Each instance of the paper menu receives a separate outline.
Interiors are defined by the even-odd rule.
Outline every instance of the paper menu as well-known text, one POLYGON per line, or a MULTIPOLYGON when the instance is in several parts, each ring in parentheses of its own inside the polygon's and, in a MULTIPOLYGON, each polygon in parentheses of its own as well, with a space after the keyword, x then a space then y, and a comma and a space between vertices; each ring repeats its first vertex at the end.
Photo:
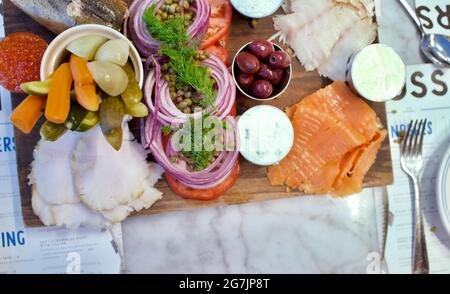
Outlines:
MULTIPOLYGON (((25 228, 22 218, 17 171, 13 127, 8 118, 11 112, 10 94, 0 87, 0 273, 119 273, 121 269, 121 259, 116 249, 121 252, 121 229, 120 224, 108 231, 102 231, 98 229, 80 229, 71 231, 60 228, 25 228), (111 231, 115 233, 113 238, 111 231), (114 248, 113 244, 118 244, 114 248)), ((3 37, 3 20, 0 14, 0 37, 3 37)))
MULTIPOLYGON (((386 103, 394 173, 394 184, 388 188, 390 211, 393 217, 388 233, 388 238, 386 250, 386 257, 391 273, 411 273, 412 255, 412 225, 413 221, 411 211, 412 207, 411 190, 408 180, 400 167, 399 158, 399 147, 396 143, 396 131, 401 130, 406 130, 407 125, 411 119, 425 118, 429 119, 424 149, 426 158, 426 164, 422 181, 422 191, 426 217, 426 235, 432 273, 445 272, 450 272, 450 245, 449 237, 441 225, 436 206, 435 195, 435 179, 440 158, 444 153, 450 137, 450 76, 447 70, 438 69, 426 64, 425 60, 420 51, 420 35, 414 23, 398 1, 384 0, 376 0, 376 4, 379 41, 393 47, 400 55, 407 65, 407 87, 403 99, 386 103)), ((425 25, 431 22, 434 26, 426 29, 428 33, 442 33, 450 36, 450 30, 441 25, 450 24, 450 12, 442 15, 437 12, 448 10, 449 2, 445 0, 407 0, 411 6, 415 5, 422 15, 422 21, 425 25)))
POLYGON ((429 119, 425 131, 426 135, 424 141, 424 167, 421 182, 422 204, 424 209, 426 238, 430 263, 430 273, 450 273, 450 237, 442 226, 436 205, 436 176, 443 155, 450 145, 450 70, 437 68, 429 64, 407 66, 407 83, 404 97, 399 100, 386 103, 388 118, 388 129, 393 163, 394 179, 394 184, 388 188, 390 211, 393 215, 392 224, 389 228, 386 255, 388 266, 391 273, 411 273, 413 220, 412 209, 412 189, 407 175, 401 170, 399 154, 398 133, 406 130, 408 123, 412 120, 423 118, 429 119))

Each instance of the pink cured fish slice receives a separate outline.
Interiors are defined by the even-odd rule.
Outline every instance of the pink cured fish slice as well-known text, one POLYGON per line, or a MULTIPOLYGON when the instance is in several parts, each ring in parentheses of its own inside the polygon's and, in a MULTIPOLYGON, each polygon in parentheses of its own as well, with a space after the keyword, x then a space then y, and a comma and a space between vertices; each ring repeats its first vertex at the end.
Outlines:
POLYGON ((386 136, 386 130, 381 130, 382 126, 375 113, 364 101, 359 98, 342 82, 337 82, 306 97, 300 102, 286 109, 288 115, 292 122, 294 129, 294 146, 288 155, 279 164, 268 167, 267 177, 272 185, 286 185, 291 188, 297 188, 309 194, 320 194, 330 192, 339 196, 357 192, 362 186, 364 176, 372 165, 383 140, 386 136))

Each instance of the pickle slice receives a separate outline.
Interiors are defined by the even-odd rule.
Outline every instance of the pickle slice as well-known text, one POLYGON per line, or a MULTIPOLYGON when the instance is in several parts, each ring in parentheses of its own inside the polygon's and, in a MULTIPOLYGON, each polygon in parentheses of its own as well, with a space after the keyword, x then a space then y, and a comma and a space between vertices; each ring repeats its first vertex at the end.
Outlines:
POLYGON ((99 117, 97 113, 95 112, 88 112, 87 114, 81 122, 77 129, 74 131, 81 132, 85 132, 94 127, 99 121, 99 117))
POLYGON ((140 102, 138 103, 133 104, 129 105, 126 105, 126 113, 134 117, 139 118, 148 116, 148 109, 146 105, 140 102))
POLYGON ((138 83, 136 79, 136 76, 133 67, 129 61, 123 68, 128 77, 128 85, 126 89, 121 95, 122 98, 124 102, 127 106, 141 102, 143 95, 138 83))
POLYGON ((103 100, 100 106, 99 116, 101 129, 106 139, 114 149, 118 150, 121 148, 123 135, 122 130, 122 124, 123 118, 125 114, 125 107, 124 103, 121 98, 117 97, 108 97, 103 100))
POLYGON ((40 134, 43 139, 49 141, 55 141, 57 140, 68 130, 64 124, 56 124, 49 121, 47 121, 41 126, 40 130, 40 134))
POLYGON ((65 123, 64 123, 66 127, 70 130, 75 131, 79 126, 88 113, 88 111, 86 110, 77 103, 72 103, 70 109, 68 117, 65 123))
POLYGON ((39 96, 43 96, 48 95, 51 83, 51 80, 48 80, 44 81, 35 81, 24 83, 23 82, 20 86, 25 93, 31 95, 39 96))

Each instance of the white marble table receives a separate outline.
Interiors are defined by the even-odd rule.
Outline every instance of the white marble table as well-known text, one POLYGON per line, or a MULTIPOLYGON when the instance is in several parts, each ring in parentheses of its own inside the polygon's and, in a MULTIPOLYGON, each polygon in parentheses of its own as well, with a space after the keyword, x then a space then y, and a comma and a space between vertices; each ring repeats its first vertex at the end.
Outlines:
POLYGON ((126 266, 128 273, 365 273, 368 265, 367 256, 370 252, 378 251, 378 235, 375 218, 374 197, 380 197, 381 189, 368 189, 362 193, 343 199, 334 199, 327 197, 305 197, 226 207, 130 218, 123 225, 126 266))

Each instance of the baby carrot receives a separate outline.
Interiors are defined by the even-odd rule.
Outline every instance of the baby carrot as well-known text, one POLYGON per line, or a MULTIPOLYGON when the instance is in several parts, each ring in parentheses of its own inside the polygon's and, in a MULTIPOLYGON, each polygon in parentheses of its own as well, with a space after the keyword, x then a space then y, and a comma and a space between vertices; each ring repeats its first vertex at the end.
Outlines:
POLYGON ((21 131, 26 134, 30 133, 33 128, 36 124, 42 115, 42 109, 45 104, 47 97, 45 96, 37 96, 29 95, 16 107, 10 116, 10 119, 14 125, 21 131))
POLYGON ((78 103, 87 110, 91 111, 95 111, 94 112, 99 110, 99 98, 97 97, 95 84, 91 83, 92 84, 79 85, 75 84, 75 93, 78 103))
POLYGON ((45 116, 48 121, 58 124, 64 123, 68 116, 70 108, 70 95, 71 87, 73 79, 70 69, 69 63, 62 63, 58 68, 53 75, 52 82, 49 92, 45 112, 45 116))
POLYGON ((71 71, 74 81, 75 85, 83 85, 87 84, 94 83, 93 77, 92 76, 88 69, 86 60, 73 54, 72 54, 70 58, 70 67, 71 71))

